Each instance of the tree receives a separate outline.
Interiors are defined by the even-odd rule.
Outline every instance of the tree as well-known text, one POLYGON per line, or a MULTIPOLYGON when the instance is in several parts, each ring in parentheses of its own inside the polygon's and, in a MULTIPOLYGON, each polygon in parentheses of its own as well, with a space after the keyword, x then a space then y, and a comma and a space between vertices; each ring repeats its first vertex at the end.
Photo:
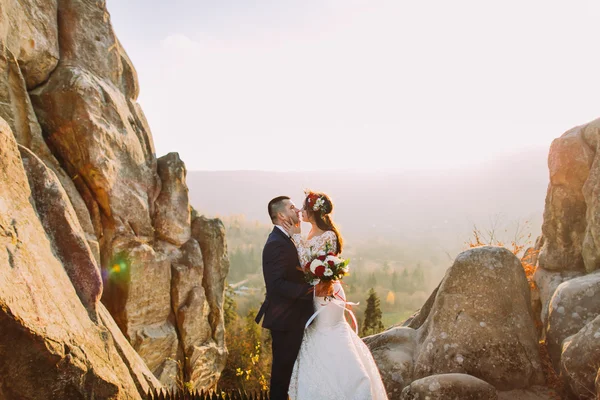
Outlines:
POLYGON ((237 303, 235 299, 235 295, 234 291, 229 284, 225 282, 224 310, 224 320, 226 330, 230 326, 236 321, 238 317, 237 312, 237 303))
POLYGON ((383 331, 384 327, 382 321, 382 312, 380 306, 380 300, 373 288, 370 288, 369 295, 367 301, 367 306, 365 311, 363 327, 361 332, 363 337, 379 333, 383 331))

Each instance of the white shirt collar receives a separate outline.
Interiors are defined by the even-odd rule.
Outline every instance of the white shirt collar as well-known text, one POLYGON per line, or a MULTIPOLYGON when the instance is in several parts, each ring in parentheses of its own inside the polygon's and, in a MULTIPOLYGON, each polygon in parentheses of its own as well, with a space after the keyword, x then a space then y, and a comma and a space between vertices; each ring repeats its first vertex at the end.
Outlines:
POLYGON ((283 227, 279 225, 274 225, 278 228, 288 237, 290 237, 290 236, 287 232, 283 227))

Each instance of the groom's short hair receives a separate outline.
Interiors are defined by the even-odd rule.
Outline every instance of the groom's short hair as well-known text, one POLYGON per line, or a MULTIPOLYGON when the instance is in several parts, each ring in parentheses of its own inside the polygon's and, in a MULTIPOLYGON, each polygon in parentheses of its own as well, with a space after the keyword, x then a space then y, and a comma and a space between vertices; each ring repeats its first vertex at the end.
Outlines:
POLYGON ((278 213, 283 211, 284 205, 284 200, 288 200, 291 198, 287 196, 280 196, 273 198, 268 204, 268 212, 271 219, 272 223, 275 223, 277 216, 278 213))

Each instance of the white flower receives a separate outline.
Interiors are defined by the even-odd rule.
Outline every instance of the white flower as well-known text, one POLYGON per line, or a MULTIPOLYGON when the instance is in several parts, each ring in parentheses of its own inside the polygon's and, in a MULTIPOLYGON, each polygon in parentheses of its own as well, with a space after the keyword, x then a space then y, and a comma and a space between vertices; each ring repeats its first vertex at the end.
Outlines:
POLYGON ((349 271, 349 270, 348 266, 344 267, 341 269, 346 275, 349 271))
POLYGON ((316 211, 320 210, 324 204, 324 199, 321 197, 315 201, 314 207, 313 205, 313 210, 316 211))
POLYGON ((338 257, 330 255, 326 257, 325 262, 333 261, 336 265, 340 263, 341 263, 341 261, 338 257))
POLYGON ((333 271, 329 268, 326 268, 324 272, 324 276, 329 276, 333 275, 333 271))
POLYGON ((312 273, 315 274, 315 272, 316 268, 322 265, 324 263, 317 259, 316 259, 312 261, 309 268, 312 273))

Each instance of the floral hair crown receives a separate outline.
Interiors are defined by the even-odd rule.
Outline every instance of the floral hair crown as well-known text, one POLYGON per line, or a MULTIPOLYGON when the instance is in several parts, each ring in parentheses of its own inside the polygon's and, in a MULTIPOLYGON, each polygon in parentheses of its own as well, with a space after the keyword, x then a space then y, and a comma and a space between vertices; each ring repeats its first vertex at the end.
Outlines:
POLYGON ((327 206, 325 201, 325 197, 321 195, 319 195, 313 192, 309 192, 307 195, 309 208, 310 207, 311 207, 313 211, 318 212, 326 213, 330 211, 327 206))

